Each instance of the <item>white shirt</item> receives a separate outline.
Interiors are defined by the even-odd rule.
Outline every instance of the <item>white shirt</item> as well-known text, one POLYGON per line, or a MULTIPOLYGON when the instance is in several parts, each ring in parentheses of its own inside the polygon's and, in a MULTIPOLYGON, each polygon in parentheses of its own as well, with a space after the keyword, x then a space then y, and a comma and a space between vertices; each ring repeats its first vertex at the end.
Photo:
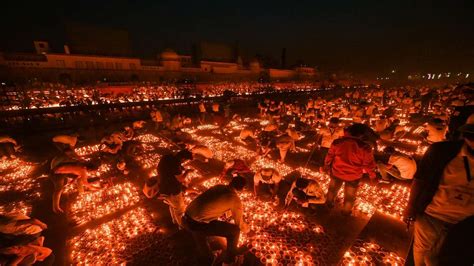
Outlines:
POLYGON ((443 221, 455 224, 474 214, 474 180, 468 181, 464 162, 463 156, 467 156, 470 167, 471 178, 474 178, 474 156, 468 153, 466 143, 457 156, 446 165, 436 193, 431 202, 426 208, 425 213, 443 221))
POLYGON ((321 146, 325 148, 330 148, 331 145, 333 141, 339 138, 344 136, 344 133, 343 129, 338 127, 339 128, 332 129, 328 127, 324 127, 326 128, 322 128, 319 130, 319 134, 322 135, 322 139, 321 146))
POLYGON ((243 208, 240 199, 235 190, 227 186, 221 185, 217 185, 204 192, 192 201, 186 208, 186 215, 187 215, 194 220, 200 222, 208 223, 219 218, 226 213, 230 211, 236 225, 238 225, 242 230, 244 226, 246 226, 242 218, 242 212, 243 208))
POLYGON ((391 165, 395 166, 400 172, 400 176, 404 179, 413 179, 414 176, 417 170, 417 166, 415 160, 409 156, 399 153, 394 153, 394 154, 390 156, 388 163, 391 165))
POLYGON ((426 124, 426 129, 428 132, 427 140, 431 142, 440 142, 445 140, 446 130, 447 132, 447 127, 445 126, 438 126, 436 127, 430 124, 428 124, 427 126, 426 124))

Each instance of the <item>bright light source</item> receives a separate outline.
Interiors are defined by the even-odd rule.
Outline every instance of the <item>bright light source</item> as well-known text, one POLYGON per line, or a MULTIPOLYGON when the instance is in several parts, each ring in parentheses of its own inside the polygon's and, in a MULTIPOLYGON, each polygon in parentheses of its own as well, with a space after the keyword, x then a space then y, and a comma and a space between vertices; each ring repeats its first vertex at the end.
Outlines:
POLYGON ((470 75, 468 72, 465 77, 467 79, 470 75))

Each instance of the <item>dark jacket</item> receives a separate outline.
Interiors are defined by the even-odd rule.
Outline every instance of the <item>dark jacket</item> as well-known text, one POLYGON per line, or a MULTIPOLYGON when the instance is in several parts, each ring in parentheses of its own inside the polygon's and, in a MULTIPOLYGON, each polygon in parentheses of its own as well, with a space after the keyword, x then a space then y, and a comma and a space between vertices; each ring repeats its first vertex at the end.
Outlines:
POLYGON ((440 142, 432 144, 428 149, 423 157, 416 173, 412 184, 410 198, 405 213, 405 217, 416 217, 417 214, 422 214, 425 210, 432 200, 438 188, 445 167, 460 151, 465 141, 448 141, 446 142, 440 142))

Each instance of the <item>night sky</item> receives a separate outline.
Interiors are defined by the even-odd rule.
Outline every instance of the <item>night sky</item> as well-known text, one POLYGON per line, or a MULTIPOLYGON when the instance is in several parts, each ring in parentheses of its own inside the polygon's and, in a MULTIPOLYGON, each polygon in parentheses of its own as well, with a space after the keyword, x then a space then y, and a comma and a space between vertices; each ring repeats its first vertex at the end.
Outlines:
POLYGON ((292 1, 165 1, 155 0, 133 1, 114 0, 46 1, 7 1, 14 3, 2 4, 0 50, 25 51, 32 48, 32 39, 43 39, 59 43, 58 30, 65 21, 70 21, 129 30, 133 52, 138 56, 151 58, 165 48, 172 48, 181 53, 190 54, 192 44, 201 41, 223 42, 232 44, 238 41, 243 55, 251 59, 257 53, 279 59, 282 47, 286 47, 289 65, 302 59, 306 64, 319 67, 323 71, 343 70, 359 74, 382 74, 394 69, 400 72, 443 72, 474 71, 474 0, 462 1, 353 1, 332 0, 292 1))

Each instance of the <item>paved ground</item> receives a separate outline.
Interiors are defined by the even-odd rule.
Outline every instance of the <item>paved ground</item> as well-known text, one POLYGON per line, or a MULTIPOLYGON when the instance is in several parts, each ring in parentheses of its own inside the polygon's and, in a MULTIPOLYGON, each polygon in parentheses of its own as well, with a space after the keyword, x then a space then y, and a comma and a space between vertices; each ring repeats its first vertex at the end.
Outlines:
MULTIPOLYGON (((191 265, 196 264, 194 247, 190 235, 171 224, 167 206, 159 199, 146 199, 140 191, 148 171, 156 166, 161 154, 177 148, 169 141, 167 132, 153 132, 138 137, 144 145, 144 150, 136 160, 128 162, 131 172, 128 176, 119 175, 110 165, 104 164, 96 174, 102 182, 103 189, 78 195, 71 186, 67 189, 61 203, 66 213, 58 215, 51 212, 51 197, 52 185, 47 177, 47 160, 52 157, 54 149, 49 145, 46 136, 30 137, 24 147, 27 157, 0 165, 1 182, 0 203, 2 208, 8 210, 21 210, 44 221, 50 228, 43 233, 46 237, 45 245, 53 249, 56 265, 75 264, 113 264, 126 263, 134 265, 191 265)), ((253 265, 262 263, 334 265, 342 261, 346 264, 357 261, 366 261, 363 257, 347 252, 354 243, 358 249, 371 239, 356 240, 375 210, 393 216, 395 221, 399 221, 401 211, 408 195, 406 184, 393 184, 386 187, 379 187, 363 184, 359 192, 359 196, 353 216, 348 217, 342 216, 337 208, 330 211, 324 208, 302 209, 293 205, 287 210, 270 202, 256 201, 250 193, 246 192, 241 195, 245 208, 245 218, 252 225, 254 235, 242 236, 242 244, 249 245, 250 251, 245 257, 245 265, 253 265)), ((312 150, 306 145, 312 141, 311 134, 298 143, 299 153, 290 153, 286 164, 277 163, 278 156, 276 152, 271 154, 272 158, 255 160, 254 145, 239 142, 235 138, 243 124, 232 124, 224 136, 214 126, 204 126, 187 130, 194 139, 210 147, 215 152, 215 158, 207 163, 196 161, 188 166, 197 170, 192 185, 200 190, 223 181, 216 178, 226 159, 239 158, 248 160, 254 170, 262 165, 275 167, 287 177, 281 188, 281 197, 298 171, 318 180, 327 189, 328 177, 317 172, 317 165, 311 160, 307 162, 312 150)), ((95 142, 83 143, 79 152, 86 158, 93 158, 96 153, 93 149, 95 142)), ((405 255, 403 251, 387 249, 374 255, 384 259, 390 251, 398 252, 401 256, 405 255)), ((260 123, 256 120, 248 120, 244 124, 260 123)), ((318 152, 312 154, 316 162, 318 152)), ((214 244, 218 246, 221 242, 215 239, 214 244)), ((187 195, 187 201, 191 200, 192 195, 187 195)))

